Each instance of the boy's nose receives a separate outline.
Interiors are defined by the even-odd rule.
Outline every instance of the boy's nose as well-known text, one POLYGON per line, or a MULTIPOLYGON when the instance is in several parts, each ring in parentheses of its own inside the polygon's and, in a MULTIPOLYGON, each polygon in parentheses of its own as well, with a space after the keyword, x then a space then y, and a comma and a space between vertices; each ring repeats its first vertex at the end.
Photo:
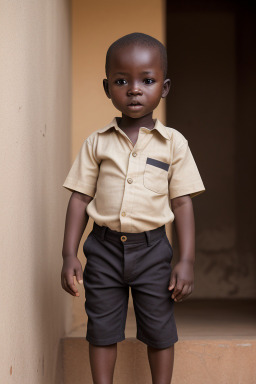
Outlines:
POLYGON ((142 93, 141 89, 137 86, 131 86, 127 92, 128 95, 142 95, 142 93))

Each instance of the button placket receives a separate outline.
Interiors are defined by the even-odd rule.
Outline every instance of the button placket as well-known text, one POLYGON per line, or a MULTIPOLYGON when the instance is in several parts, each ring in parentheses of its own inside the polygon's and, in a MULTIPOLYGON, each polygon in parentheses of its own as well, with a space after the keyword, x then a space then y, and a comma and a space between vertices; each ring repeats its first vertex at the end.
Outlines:
POLYGON ((127 183, 124 192, 122 204, 120 212, 121 231, 124 231, 130 228, 131 222, 130 214, 133 210, 134 200, 134 188, 136 188, 135 178, 138 171, 139 158, 138 147, 138 139, 133 149, 131 149, 128 161, 128 165, 127 169, 126 180, 127 183), (130 175, 135 176, 131 178, 130 175))

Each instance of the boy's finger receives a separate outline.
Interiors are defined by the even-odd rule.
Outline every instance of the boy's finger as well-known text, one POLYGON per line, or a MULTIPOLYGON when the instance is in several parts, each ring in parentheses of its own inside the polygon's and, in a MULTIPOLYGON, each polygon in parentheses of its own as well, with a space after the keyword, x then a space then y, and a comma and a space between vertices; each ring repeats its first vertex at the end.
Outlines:
POLYGON ((70 288, 67 283, 66 279, 64 277, 63 282, 63 289, 67 292, 73 296, 77 296, 76 295, 70 288))
POLYGON ((79 268, 79 270, 76 270, 76 279, 79 284, 83 284, 83 281, 82 272, 79 268))
POLYGON ((79 296, 78 290, 75 285, 74 282, 74 277, 68 276, 67 278, 66 276, 67 285, 73 293, 75 293, 76 296, 79 296))
POLYGON ((184 298, 187 294, 188 293, 189 285, 187 285, 187 284, 183 286, 183 288, 180 293, 176 295, 175 300, 175 301, 179 302, 178 301, 184 300, 184 298))
POLYGON ((176 275, 174 274, 172 274, 171 277, 168 289, 171 290, 175 287, 176 283, 176 275))
POLYGON ((184 282, 182 280, 178 280, 172 295, 173 300, 174 298, 175 300, 177 296, 181 293, 184 286, 184 282))
POLYGON ((182 297, 182 301, 186 299, 192 292, 193 290, 191 286, 191 284, 188 289, 186 294, 182 297))

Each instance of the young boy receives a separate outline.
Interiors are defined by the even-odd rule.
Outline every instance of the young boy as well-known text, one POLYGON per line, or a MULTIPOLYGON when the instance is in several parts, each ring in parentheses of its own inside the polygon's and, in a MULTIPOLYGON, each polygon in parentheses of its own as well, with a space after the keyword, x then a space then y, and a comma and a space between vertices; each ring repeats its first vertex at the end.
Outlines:
POLYGON ((89 352, 93 382, 99 384, 112 383, 117 353, 117 343, 125 339, 124 333, 130 285, 133 298, 137 327, 137 339, 146 344, 153 384, 167 384, 171 382, 174 354, 174 343, 178 340, 172 304, 183 301, 193 290, 193 266, 195 258, 194 243, 194 219, 191 198, 205 189, 186 140, 179 131, 166 127, 151 117, 161 99, 166 97, 170 88, 170 80, 166 78, 167 68, 167 57, 165 48, 159 41, 145 34, 135 33, 122 37, 111 45, 106 56, 106 78, 103 82, 105 93, 122 115, 103 128, 95 131, 84 142, 63 186, 72 191, 67 211, 63 248, 63 266, 61 276, 62 287, 73 296, 80 296, 72 278, 85 285, 85 308, 88 318, 86 338, 89 342, 89 352), (180 261, 171 270, 172 248, 166 236, 165 224, 174 220, 180 248, 180 261), (77 257, 77 250, 89 216, 94 220, 94 228, 85 241, 83 249, 87 260, 84 272, 77 257))

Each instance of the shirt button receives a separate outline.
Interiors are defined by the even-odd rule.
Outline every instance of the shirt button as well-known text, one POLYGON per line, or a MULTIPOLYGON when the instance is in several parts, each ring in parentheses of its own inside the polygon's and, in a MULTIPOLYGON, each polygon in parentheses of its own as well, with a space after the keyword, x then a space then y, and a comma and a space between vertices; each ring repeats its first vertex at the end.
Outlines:
POLYGON ((133 181, 133 179, 132 178, 128 178, 127 181, 130 185, 133 181))
POLYGON ((126 216, 126 212, 122 212, 121 214, 123 217, 126 216))
POLYGON ((133 157, 136 157, 138 155, 136 154, 138 153, 134 152, 132 154, 133 157))

